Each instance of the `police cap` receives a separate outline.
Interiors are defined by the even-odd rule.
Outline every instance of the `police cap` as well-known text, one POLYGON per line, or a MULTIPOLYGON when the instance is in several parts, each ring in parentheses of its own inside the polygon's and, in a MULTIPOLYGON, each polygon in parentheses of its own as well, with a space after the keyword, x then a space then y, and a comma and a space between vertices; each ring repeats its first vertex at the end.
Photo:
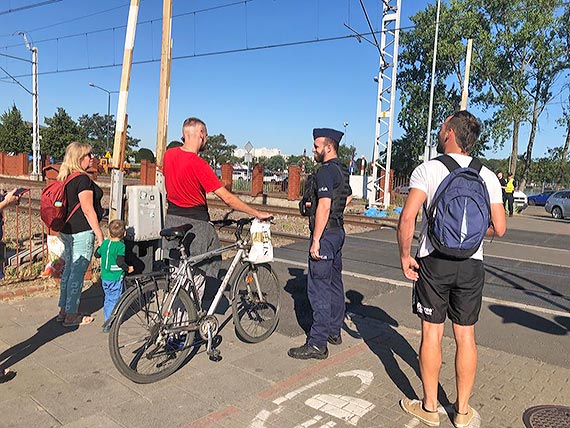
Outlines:
POLYGON ((314 129, 313 130, 313 139, 316 139, 320 137, 326 137, 330 138, 338 143, 340 143, 341 140, 344 134, 345 133, 329 128, 316 128, 314 129))

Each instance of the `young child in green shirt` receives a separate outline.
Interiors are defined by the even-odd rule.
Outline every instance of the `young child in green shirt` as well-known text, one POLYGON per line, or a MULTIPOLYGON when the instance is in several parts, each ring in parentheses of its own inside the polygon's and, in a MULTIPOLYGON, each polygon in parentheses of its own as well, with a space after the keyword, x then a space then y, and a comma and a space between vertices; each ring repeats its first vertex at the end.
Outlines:
POLYGON ((133 272, 133 266, 128 266, 125 262, 125 246, 123 239, 126 233, 126 229, 125 222, 121 220, 112 220, 109 224, 109 238, 105 239, 101 245, 95 252, 95 258, 101 258, 101 272, 102 286, 105 295, 104 302, 104 317, 103 332, 107 333, 109 330, 108 322, 113 310, 123 291, 123 284, 125 272, 129 273, 133 272))

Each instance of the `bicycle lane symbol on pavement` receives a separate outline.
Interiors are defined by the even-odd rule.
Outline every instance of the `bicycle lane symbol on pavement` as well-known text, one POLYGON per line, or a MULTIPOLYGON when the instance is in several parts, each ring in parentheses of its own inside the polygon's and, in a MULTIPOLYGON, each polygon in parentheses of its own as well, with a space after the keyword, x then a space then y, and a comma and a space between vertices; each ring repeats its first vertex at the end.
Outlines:
MULTIPOLYGON (((336 425, 338 420, 356 426, 361 418, 376 406, 372 403, 357 397, 346 395, 323 393, 325 394, 316 394, 305 400, 304 404, 317 412, 314 416, 293 428, 308 427, 320 423, 322 427, 332 427, 336 425)), ((272 418, 286 411, 287 402, 294 399, 312 388, 322 385, 331 380, 326 376, 277 398, 273 402, 277 407, 271 411, 265 409, 259 412, 250 424, 248 428, 266 428, 266 422, 270 423, 272 418)), ((366 390, 372 383, 374 376, 372 372, 363 370, 353 370, 339 373, 334 377, 356 377, 362 383, 355 393, 360 394, 366 390)))

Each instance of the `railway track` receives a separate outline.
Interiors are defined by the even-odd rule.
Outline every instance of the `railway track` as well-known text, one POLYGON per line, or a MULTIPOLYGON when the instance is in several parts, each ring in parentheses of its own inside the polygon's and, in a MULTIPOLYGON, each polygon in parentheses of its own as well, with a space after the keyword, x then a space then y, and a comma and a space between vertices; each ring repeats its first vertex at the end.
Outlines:
MULTIPOLYGON (((19 209, 24 212, 28 211, 28 204, 31 204, 31 210, 34 216, 39 214, 39 210, 40 202, 39 197, 42 189, 45 187, 45 183, 26 179, 2 177, 2 187, 7 190, 17 187, 21 187, 30 188, 32 191, 22 197, 21 205, 19 209)), ((345 223, 353 225, 376 227, 395 227, 399 219, 391 218, 380 218, 366 217, 361 214, 345 214, 345 223)), ((265 210, 277 215, 284 215, 294 217, 302 217, 296 207, 287 207, 272 205, 267 205, 248 203, 253 207, 260 210, 265 210)), ((108 177, 100 177, 98 179, 98 183, 103 185, 104 198, 108 199, 110 194, 109 181, 108 177)), ((226 205, 221 201, 216 198, 207 200, 210 208, 228 209, 226 205)), ((289 238, 294 239, 293 235, 289 238)), ((133 180, 133 184, 137 183, 133 180)))

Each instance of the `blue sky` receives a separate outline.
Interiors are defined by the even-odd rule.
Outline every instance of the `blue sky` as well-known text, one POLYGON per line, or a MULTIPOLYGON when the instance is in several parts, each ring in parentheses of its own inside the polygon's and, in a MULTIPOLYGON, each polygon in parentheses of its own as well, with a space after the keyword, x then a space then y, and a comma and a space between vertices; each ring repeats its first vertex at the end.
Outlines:
MULTIPOLYGON (((374 139, 377 85, 372 79, 378 72, 378 51, 366 42, 359 43, 353 38, 264 49, 252 48, 350 35, 345 23, 360 32, 366 32, 368 28, 358 0, 173 0, 173 54, 169 130, 169 140, 180 138, 182 121, 188 116, 198 116, 207 122, 209 134, 223 133, 229 142, 241 148, 249 141, 256 147, 280 148, 283 154, 301 154, 304 147, 310 152, 312 127, 332 127, 343 131, 343 122, 349 122, 344 142, 356 146, 359 156, 371 157, 374 139)), ((96 1, 60 0, 38 7, 25 8, 43 0, 0 0, 0 53, 29 59, 30 55, 17 31, 26 31, 39 50, 39 77, 40 117, 51 116, 60 105, 76 120, 81 114, 107 113, 107 94, 87 85, 92 82, 108 90, 119 90, 121 67, 112 64, 121 64, 129 0, 102 0, 96 1), (70 69, 83 69, 78 71, 62 72, 70 69)), ((142 139, 140 146, 155 150, 160 58, 162 0, 141 0, 128 105, 129 120, 133 136, 142 139)), ((535 157, 564 142, 565 129, 556 128, 555 120, 560 116, 562 98, 558 99, 543 116, 533 153, 535 157)), ((32 116, 31 97, 20 86, 0 81, 0 111, 6 111, 14 102, 29 121, 32 116)), ((14 76, 29 74, 29 63, 0 56, 0 65, 14 76)), ((427 6, 427 2, 402 0, 401 26, 410 25, 408 17, 427 6)), ((379 25, 382 1, 366 0, 365 5, 376 29, 379 25)), ((523 125, 519 143, 521 153, 527 146, 529 126, 523 125)), ((496 152, 488 152, 487 157, 507 157, 509 148, 496 152)), ((31 90, 31 77, 23 76, 17 79, 31 90)), ((111 95, 111 112, 116 113, 117 95, 111 95)), ((402 134, 396 122, 394 138, 402 134)))

